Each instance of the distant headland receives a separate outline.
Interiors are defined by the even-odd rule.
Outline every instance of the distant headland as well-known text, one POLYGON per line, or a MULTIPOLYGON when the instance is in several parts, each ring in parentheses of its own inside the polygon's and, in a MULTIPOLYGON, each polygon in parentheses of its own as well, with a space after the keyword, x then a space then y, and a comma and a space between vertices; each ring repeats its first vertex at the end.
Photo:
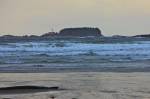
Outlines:
POLYGON ((61 32, 53 32, 43 33, 43 34, 39 36, 35 35, 28 35, 20 36, 6 35, 0 36, 0 40, 2 41, 13 40, 31 40, 29 39, 35 40, 44 39, 54 37, 99 37, 103 36, 100 29, 98 28, 85 27, 81 27, 79 28, 65 28, 61 30, 59 31, 61 32))
MULTIPOLYGON (((43 34, 39 36, 35 35, 28 35, 20 36, 6 35, 0 36, 0 41, 15 41, 22 40, 20 41, 24 40, 22 41, 38 40, 44 40, 55 37, 104 37, 100 29, 99 28, 85 27, 78 27, 76 28, 65 28, 61 30, 59 31, 61 32, 53 32, 43 33, 43 34)), ((150 38, 150 34, 147 34, 143 35, 136 35, 131 37, 133 37, 140 38, 138 37, 150 38)), ((114 38, 125 38, 129 36, 126 36, 114 35, 114 36, 111 37, 114 38)))

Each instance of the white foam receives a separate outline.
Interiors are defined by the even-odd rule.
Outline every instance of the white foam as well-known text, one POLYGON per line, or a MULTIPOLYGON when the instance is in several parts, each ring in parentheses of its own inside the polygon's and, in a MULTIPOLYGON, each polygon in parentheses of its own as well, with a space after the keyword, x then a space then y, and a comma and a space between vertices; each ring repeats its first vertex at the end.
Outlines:
MULTIPOLYGON (((85 54, 91 52, 95 53, 98 55, 106 55, 111 56, 118 55, 122 55, 127 56, 125 55, 132 56, 150 56, 150 42, 146 41, 145 42, 141 41, 143 42, 138 42, 130 44, 95 44, 77 43, 70 43, 60 42, 60 45, 62 44, 62 46, 58 46, 57 47, 57 42, 47 43, 49 42, 39 42, 19 43, 11 43, 7 45, 0 45, 0 56, 4 56, 9 54, 9 55, 13 53, 20 54, 18 55, 25 53, 31 54, 40 53, 45 53, 51 55, 74 55, 85 54)), ((59 42, 58 43, 59 45, 59 42)))

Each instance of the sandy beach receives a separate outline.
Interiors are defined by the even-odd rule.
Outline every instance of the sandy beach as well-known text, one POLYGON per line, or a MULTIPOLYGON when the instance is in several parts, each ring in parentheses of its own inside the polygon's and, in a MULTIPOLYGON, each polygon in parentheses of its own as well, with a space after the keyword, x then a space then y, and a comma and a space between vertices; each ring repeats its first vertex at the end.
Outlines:
POLYGON ((83 72, 81 73, 1 73, 0 76, 0 86, 1 88, 17 86, 32 86, 53 87, 58 87, 58 89, 54 90, 34 89, 23 89, 4 90, 7 92, 5 93, 0 88, 0 99, 150 99, 150 81, 149 76, 150 78, 150 73, 108 73, 104 72, 100 73, 88 72, 83 72))

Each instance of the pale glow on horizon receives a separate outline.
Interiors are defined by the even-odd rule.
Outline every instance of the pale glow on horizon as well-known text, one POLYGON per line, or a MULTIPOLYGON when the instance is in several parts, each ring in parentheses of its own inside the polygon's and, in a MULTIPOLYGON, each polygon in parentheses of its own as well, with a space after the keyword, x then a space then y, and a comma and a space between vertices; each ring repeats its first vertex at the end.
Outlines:
POLYGON ((103 30, 104 35, 126 35, 145 34, 150 33, 150 27, 149 29, 150 23, 150 1, 148 0, 0 0, 0 35, 8 34, 19 35, 33 34, 38 35, 42 34, 46 32, 51 31, 51 28, 54 28, 55 31, 58 31, 63 28, 68 27, 80 27, 85 26, 98 27, 103 30))

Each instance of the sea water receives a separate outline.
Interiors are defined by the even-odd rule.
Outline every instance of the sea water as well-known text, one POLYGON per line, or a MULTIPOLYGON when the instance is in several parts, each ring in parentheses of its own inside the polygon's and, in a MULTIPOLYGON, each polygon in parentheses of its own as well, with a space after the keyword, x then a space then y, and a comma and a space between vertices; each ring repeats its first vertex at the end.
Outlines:
POLYGON ((137 38, 139 39, 131 38, 133 39, 125 38, 113 38, 76 38, 64 39, 66 38, 60 39, 53 39, 34 41, 22 41, 12 42, 4 42, 0 43, 0 66, 1 70, 16 70, 21 67, 21 70, 27 70, 40 68, 40 70, 55 68, 58 69, 71 69, 86 70, 87 68, 91 68, 96 70, 97 68, 118 67, 138 68, 139 67, 149 67, 150 53, 150 40, 148 40, 137 38), (139 65, 137 64, 142 62, 145 66, 139 65))

